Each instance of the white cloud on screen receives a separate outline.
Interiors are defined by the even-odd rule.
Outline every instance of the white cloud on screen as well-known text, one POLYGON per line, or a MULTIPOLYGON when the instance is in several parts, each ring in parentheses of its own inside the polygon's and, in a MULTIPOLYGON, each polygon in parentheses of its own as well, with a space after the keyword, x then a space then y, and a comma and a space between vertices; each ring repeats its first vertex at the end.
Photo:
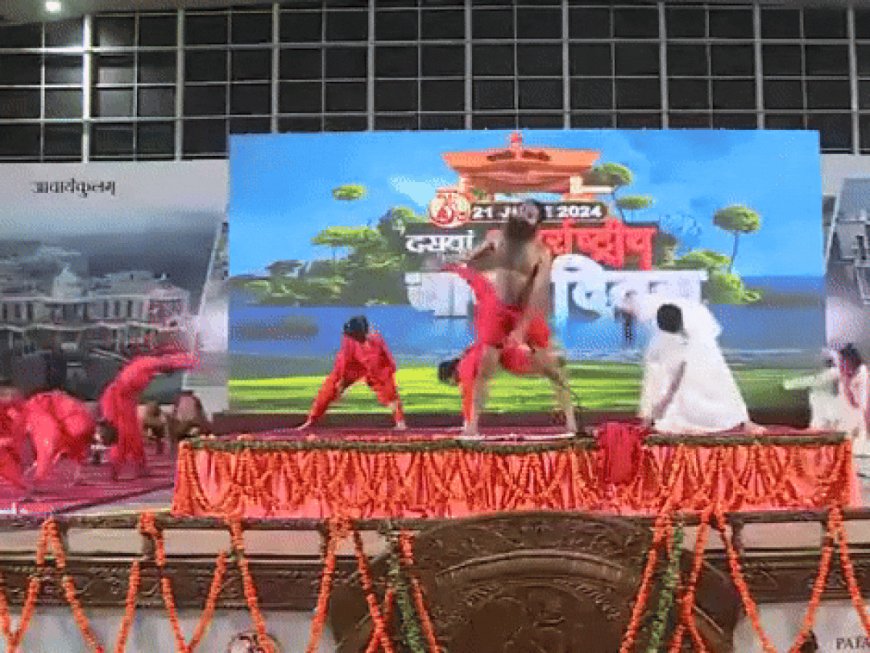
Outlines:
POLYGON ((392 176, 389 181, 394 191, 404 194, 415 204, 421 208, 425 208, 436 194, 437 188, 450 185, 451 181, 441 178, 422 180, 414 179, 403 176, 392 176))

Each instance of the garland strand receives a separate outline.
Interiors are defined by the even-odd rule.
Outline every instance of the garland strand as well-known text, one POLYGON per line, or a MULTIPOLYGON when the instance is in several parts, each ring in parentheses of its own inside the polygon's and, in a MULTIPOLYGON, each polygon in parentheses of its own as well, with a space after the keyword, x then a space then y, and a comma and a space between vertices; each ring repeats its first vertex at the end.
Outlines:
POLYGON ((265 653, 275 653, 272 641, 268 634, 264 618, 259 608, 256 587, 253 581, 245 551, 244 539, 241 524, 238 519, 229 520, 229 526, 233 551, 237 565, 242 575, 243 589, 247 604, 253 620, 258 637, 259 644, 265 649, 265 653))
POLYGON ((427 609, 422 587, 413 570, 414 565, 413 550, 413 535, 404 529, 399 535, 399 543, 401 559, 409 578, 414 602, 428 647, 429 653, 439 653, 440 649, 437 640, 434 627, 427 609))
POLYGON ((870 637, 870 617, 855 575, 855 571, 849 551, 847 534, 840 508, 833 508, 832 513, 836 534, 839 544, 839 551, 841 564, 850 594, 850 598, 868 637, 870 637))
POLYGON ((37 573, 31 576, 28 583, 28 589, 17 628, 13 631, 11 625, 11 618, 7 599, 4 587, 0 587, 0 625, 9 653, 18 653, 19 647, 28 629, 35 611, 44 573, 48 539, 48 531, 47 522, 43 522, 39 532, 35 554, 37 573))
POLYGON ((669 562, 664 578, 658 604, 652 626, 650 639, 646 653, 658 653, 661 645, 668 622, 669 616, 674 603, 680 574, 680 563, 682 546, 684 535, 684 524, 680 521, 674 530, 672 543, 669 554, 669 562))
POLYGON ((125 611, 121 626, 117 638, 115 648, 115 653, 125 653, 127 641, 131 630, 137 606, 136 603, 141 583, 141 568, 140 561, 136 560, 132 564, 130 577, 128 583, 128 590, 125 602, 125 611))
POLYGON ((353 530, 352 535, 361 583, 365 596, 373 626, 373 637, 378 639, 385 653, 396 653, 391 640, 375 594, 373 581, 367 558, 365 554, 362 539, 359 531, 353 530))
POLYGON ((73 578, 66 571, 66 558, 62 540, 57 523, 53 518, 49 518, 46 523, 48 542, 49 548, 53 551, 54 559, 54 566, 61 575, 61 584, 66 599, 74 616, 74 620, 88 648, 95 653, 104 653, 104 649, 97 639, 78 597, 73 578))
POLYGON ((305 653, 317 653, 325 626, 331 590, 333 585, 337 558, 336 554, 338 543, 347 536, 347 525, 345 521, 332 518, 328 523, 328 528, 323 547, 322 555, 323 559, 323 568, 320 585, 314 616, 311 625, 308 645, 305 653))
POLYGON ((389 578, 391 585, 394 589, 401 619, 400 623, 403 643, 410 649, 411 653, 426 653, 421 629, 417 615, 414 609, 409 589, 403 574, 398 533, 391 533, 389 537, 390 544, 389 563, 389 578))

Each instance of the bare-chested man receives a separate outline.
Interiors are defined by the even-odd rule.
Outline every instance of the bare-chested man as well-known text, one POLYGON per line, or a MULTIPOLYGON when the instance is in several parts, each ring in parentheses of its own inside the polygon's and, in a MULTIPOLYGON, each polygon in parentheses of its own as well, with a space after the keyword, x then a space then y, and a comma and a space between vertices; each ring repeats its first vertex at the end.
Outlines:
POLYGON ((526 201, 518 207, 516 215, 510 217, 503 230, 488 236, 485 242, 471 253, 467 262, 471 265, 493 271, 495 292, 498 301, 481 315, 476 324, 476 345, 481 348, 479 371, 473 385, 471 406, 465 421, 463 435, 467 437, 477 437, 479 416, 484 407, 489 382, 497 370, 501 351, 508 345, 518 346, 526 345, 530 348, 534 371, 550 379, 554 386, 558 404, 564 412, 568 432, 575 433, 577 428, 566 371, 551 351, 550 335, 547 319, 549 313, 550 277, 552 260, 549 250, 535 237, 544 215, 543 208, 536 201, 526 201))

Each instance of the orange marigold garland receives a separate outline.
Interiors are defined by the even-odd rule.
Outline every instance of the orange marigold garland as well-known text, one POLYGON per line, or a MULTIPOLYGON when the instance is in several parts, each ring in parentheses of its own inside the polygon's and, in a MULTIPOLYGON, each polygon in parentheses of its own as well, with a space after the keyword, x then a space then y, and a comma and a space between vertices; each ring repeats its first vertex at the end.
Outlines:
POLYGON ((141 563, 137 560, 132 563, 130 575, 128 582, 128 590, 125 602, 125 609, 120 630, 117 637, 115 648, 115 653, 124 653, 136 610, 136 602, 141 582, 141 563))
POLYGON ((325 625, 332 585, 333 585, 337 557, 336 552, 339 541, 347 536, 347 526, 344 520, 334 519, 329 521, 323 552, 324 565, 321 577, 320 587, 314 615, 311 625, 308 645, 305 653, 317 653, 325 625))
POLYGON ((385 624, 374 589, 371 573, 364 550, 360 533, 354 529, 352 535, 361 583, 365 596, 374 630, 373 637, 378 637, 385 653, 394 653, 394 648, 385 624))
POLYGON ((72 576, 66 573, 66 559, 62 541, 57 524, 53 518, 49 518, 44 524, 47 530, 48 544, 53 553, 55 566, 62 576, 61 581, 65 597, 73 613, 74 619, 84 640, 90 649, 96 653, 104 653, 104 649, 98 641, 89 621, 79 600, 72 576))
POLYGON ((407 571, 417 612, 430 653, 436 653, 440 651, 434 627, 426 605, 421 584, 413 571, 414 564, 413 549, 413 534, 403 529, 399 534, 398 538, 401 560, 407 571))
POLYGON ((648 553, 646 565, 643 571, 641 582, 634 604, 629 624, 623 638, 619 653, 628 653, 633 649, 645 607, 649 598, 654 573, 658 559, 658 548, 666 538, 670 527, 671 519, 669 512, 663 511, 656 520, 652 545, 648 553))
MULTIPOLYGON (((154 514, 144 512, 140 517, 140 531, 152 539, 155 547, 155 560, 160 578, 159 582, 162 597, 176 644, 176 650, 182 653, 193 653, 201 642, 213 618, 227 569, 227 554, 222 550, 217 556, 215 570, 203 610, 190 642, 186 641, 181 626, 170 578, 165 573, 166 560, 165 543, 162 532, 157 528, 154 514)), ((131 588, 128 592, 128 606, 131 601, 132 581, 131 588)), ((130 613, 129 619, 132 620, 132 611, 129 607, 130 613)), ((125 612, 125 623, 129 617, 125 612)), ((132 601, 136 601, 134 595, 132 601)))
POLYGON ((870 618, 857 581, 854 568, 849 551, 847 534, 843 520, 842 511, 838 508, 834 508, 832 512, 837 538, 839 542, 839 550, 841 565, 853 605, 857 612, 866 633, 870 638, 870 618))
MULTIPOLYGON (((389 632, 392 622, 396 599, 396 591, 392 586, 388 586, 386 590, 382 608, 384 622, 387 630, 389 632)), ((376 653, 380 646, 380 639, 373 630, 370 636, 368 644, 365 653, 376 653)))
POLYGON ((257 593, 250 570, 246 554, 241 524, 238 520, 230 520, 229 525, 233 549, 236 557, 236 561, 242 576, 244 595, 255 626, 259 641, 266 650, 265 653, 275 653, 271 638, 268 635, 264 618, 259 608, 257 593))
POLYGON ((19 647, 28 629, 35 611, 41 586, 48 540, 48 531, 47 524, 43 523, 37 540, 36 555, 37 572, 29 579, 27 592, 17 628, 13 631, 11 625, 11 620, 5 588, 0 587, 0 625, 9 653, 18 653, 19 647))
POLYGON ((716 528, 725 547, 733 582, 738 591, 747 616, 762 645, 764 653, 777 653, 761 624, 756 604, 752 598, 747 584, 743 575, 738 555, 731 540, 725 531, 727 522, 723 512, 718 508, 715 513, 716 528))
POLYGON ((810 633, 814 624, 815 616, 825 589, 830 569, 834 546, 834 539, 836 535, 835 523, 836 519, 833 509, 829 514, 828 523, 826 529, 825 539, 820 558, 819 569, 812 590, 810 600, 803 619, 801 629, 794 643, 789 649, 789 653, 799 653, 803 645, 810 633))
POLYGON ((692 570, 682 598, 681 607, 681 618, 687 629, 697 650, 703 652, 707 651, 707 647, 698 629, 695 619, 694 611, 697 586, 703 566, 703 562, 712 510, 708 510, 701 514, 701 520, 697 531, 692 570))

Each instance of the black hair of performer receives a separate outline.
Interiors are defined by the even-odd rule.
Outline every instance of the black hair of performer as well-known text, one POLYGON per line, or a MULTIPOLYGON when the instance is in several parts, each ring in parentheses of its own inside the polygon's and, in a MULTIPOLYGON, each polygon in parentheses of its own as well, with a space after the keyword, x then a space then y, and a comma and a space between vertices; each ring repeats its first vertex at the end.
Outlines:
POLYGON ((397 429, 402 430, 406 428, 402 406, 395 378, 397 367, 394 359, 382 336, 376 332, 371 332, 367 318, 363 314, 349 318, 342 327, 342 344, 336 356, 333 368, 322 384, 309 412, 307 420, 297 430, 307 429, 323 416, 330 404, 341 396, 347 388, 358 382, 364 381, 374 392, 379 402, 392 410, 397 429))
POLYGON ((682 333, 684 328, 682 311, 679 307, 673 304, 664 304, 659 307, 656 316, 657 325, 659 329, 665 332, 673 334, 678 334, 682 333))
POLYGON ((350 318, 343 326, 343 334, 360 342, 365 342, 369 332, 369 325, 367 319, 364 315, 359 315, 350 318))
POLYGON ((459 380, 458 377, 458 366, 462 359, 462 357, 442 361, 438 366, 438 378, 440 382, 450 385, 457 385, 459 380))
POLYGON ((839 354, 841 359, 846 365, 849 370, 857 370, 860 366, 864 364, 863 357, 852 342, 839 349, 839 354))

